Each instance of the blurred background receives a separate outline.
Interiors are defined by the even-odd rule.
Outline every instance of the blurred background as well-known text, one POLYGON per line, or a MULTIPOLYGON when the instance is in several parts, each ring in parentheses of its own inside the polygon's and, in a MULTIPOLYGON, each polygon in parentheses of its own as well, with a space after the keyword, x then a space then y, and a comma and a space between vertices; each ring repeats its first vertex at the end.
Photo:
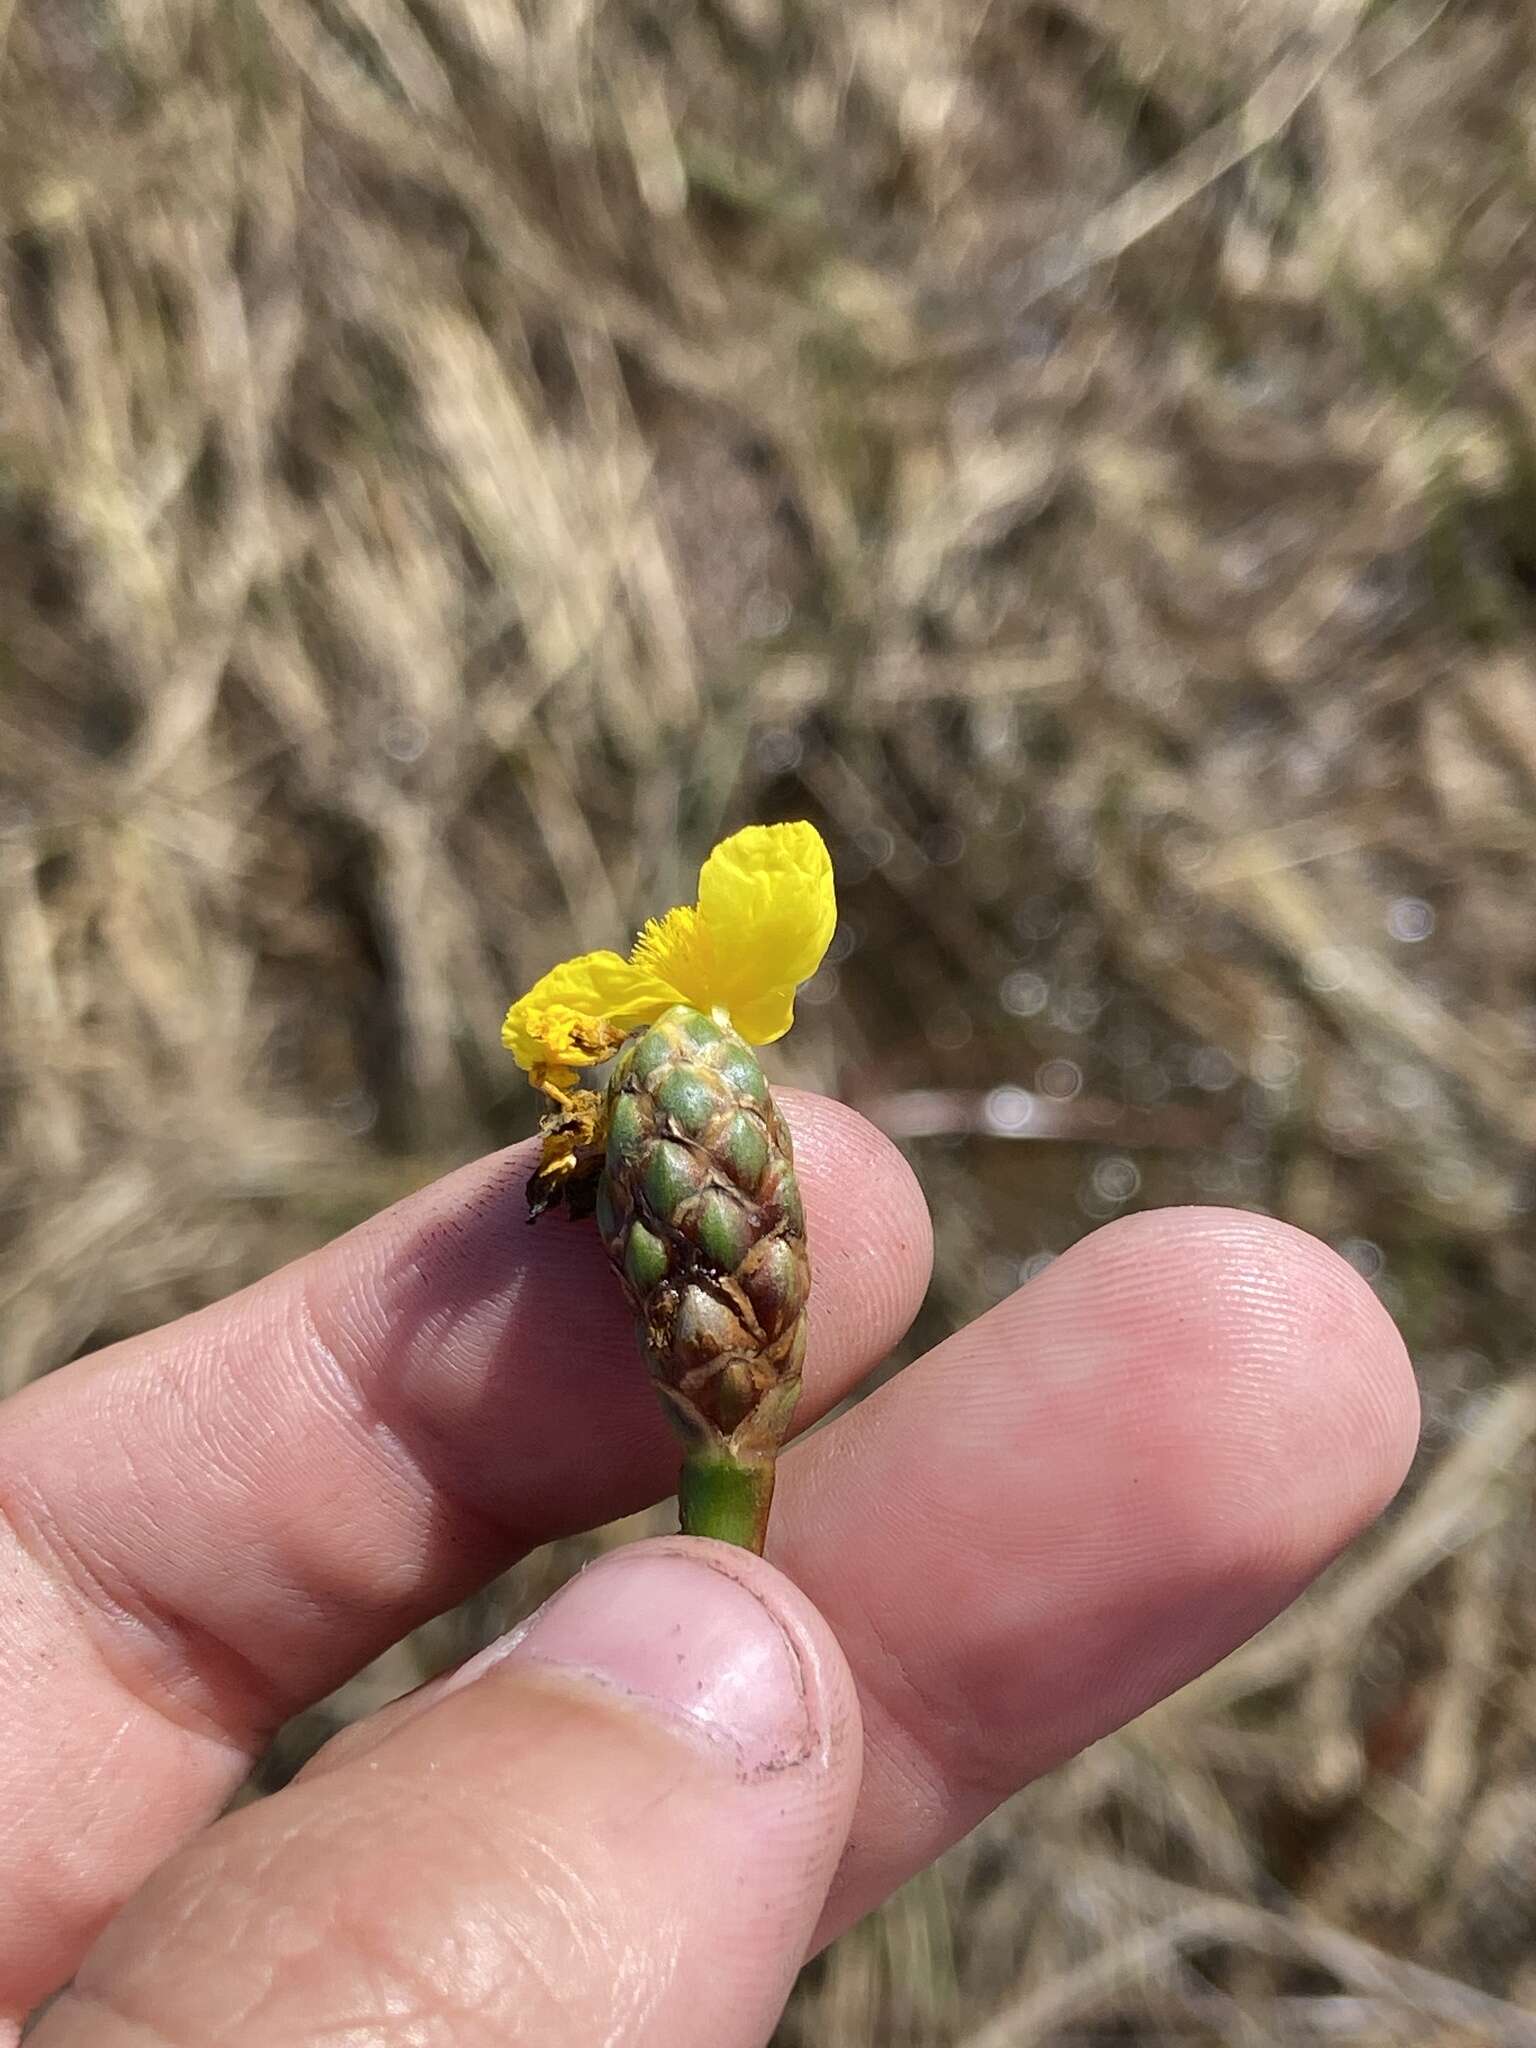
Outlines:
MULTIPOLYGON (((1427 1392, 1425 1449, 1405 1500, 1302 1605, 1215 1673, 1021 1798, 807 1972, 781 2034, 787 2048, 1530 2042, 1536 2035, 1536 1551, 1531 1524, 1536 881, 1536 18, 1517 0, 0 0, 0 1372, 5 1386, 223 1293, 532 1122, 532 1100, 497 1042, 506 999, 570 948, 623 942, 638 916, 685 897, 712 839, 745 820, 811 816, 834 847, 844 919, 775 1071, 854 1101, 906 1145, 938 1219, 939 1269, 914 1345, 973 1316, 1105 1218, 1190 1198, 1263 1207, 1326 1237, 1367 1276, 1405 1328, 1427 1392)), ((415 1638, 283 1736, 252 1792, 274 1785, 337 1724, 469 1649, 578 1561, 565 1545, 415 1638)))

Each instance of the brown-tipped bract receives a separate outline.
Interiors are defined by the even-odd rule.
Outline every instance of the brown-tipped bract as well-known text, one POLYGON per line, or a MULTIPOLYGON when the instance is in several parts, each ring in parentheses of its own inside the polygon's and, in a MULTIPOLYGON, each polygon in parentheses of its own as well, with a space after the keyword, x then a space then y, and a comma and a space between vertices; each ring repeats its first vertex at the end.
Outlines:
POLYGON ((800 1387, 810 1275, 803 1210, 792 1158, 792 1143, 752 1049, 731 1028, 680 1004, 626 1044, 608 1085, 606 1162, 596 1201, 599 1230, 639 1322, 639 1335, 652 1374, 693 1466, 751 1469, 764 1520, 775 1454, 786 1435, 800 1387))

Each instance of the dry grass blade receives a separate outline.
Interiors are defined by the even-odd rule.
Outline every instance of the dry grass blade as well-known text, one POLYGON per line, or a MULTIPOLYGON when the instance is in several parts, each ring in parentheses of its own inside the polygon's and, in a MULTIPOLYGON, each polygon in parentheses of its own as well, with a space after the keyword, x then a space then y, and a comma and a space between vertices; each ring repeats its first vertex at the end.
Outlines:
POLYGON ((1116 260, 1168 222, 1234 169, 1280 136, 1343 55, 1358 32, 1365 0, 1331 0, 1319 10, 1320 20, 1294 31, 1285 54, 1250 92, 1236 112, 1214 125, 1168 164, 1147 176, 1080 227, 1050 238, 1030 261, 1023 287, 1007 309, 1015 317, 1047 295, 1072 286, 1091 268, 1116 260))
POLYGON ((1036 2048, 1062 2027, 1095 2015, 1128 1984, 1141 1986, 1189 1951, 1217 1946, 1251 1947, 1281 1954, 1292 1953, 1325 1969, 1356 1995, 1386 2008, 1388 2028, 1394 2016, 1422 2043, 1429 2027, 1458 2030, 1458 2037, 1491 2048, 1532 2048, 1536 2041, 1536 2018, 1476 1989, 1315 1923, 1221 1898, 1192 1896, 1187 1889, 1160 1882, 1147 1886, 1137 1874, 1127 1885, 1127 1909, 1144 1911, 1156 1899, 1170 1909, 1064 1978, 1001 2009, 986 2025, 962 2038, 959 2048, 1036 2048))

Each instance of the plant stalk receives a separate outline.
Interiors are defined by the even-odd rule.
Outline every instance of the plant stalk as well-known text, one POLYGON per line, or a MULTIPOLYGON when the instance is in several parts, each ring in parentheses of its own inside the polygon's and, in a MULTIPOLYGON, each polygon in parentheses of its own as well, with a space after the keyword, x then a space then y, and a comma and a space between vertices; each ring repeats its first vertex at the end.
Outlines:
POLYGON ((688 1454, 681 1467, 678 1489, 682 1533, 725 1541, 762 1555, 774 1485, 775 1465, 772 1457, 739 1458, 724 1450, 712 1449, 688 1454))

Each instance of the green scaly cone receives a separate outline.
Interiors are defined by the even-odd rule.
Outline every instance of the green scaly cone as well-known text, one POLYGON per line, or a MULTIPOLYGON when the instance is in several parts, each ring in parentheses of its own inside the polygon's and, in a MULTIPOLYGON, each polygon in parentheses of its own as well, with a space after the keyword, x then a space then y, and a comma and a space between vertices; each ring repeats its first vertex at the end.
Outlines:
POLYGON ((649 1370, 685 1449, 679 1489, 683 1530, 763 1550, 777 1452, 787 1434, 801 1382, 810 1273, 802 1205, 793 1167, 791 1141, 753 1051, 737 1034, 685 1005, 678 1005, 622 1048, 608 1087, 606 1159, 595 1202, 598 1227, 636 1315, 649 1370))

